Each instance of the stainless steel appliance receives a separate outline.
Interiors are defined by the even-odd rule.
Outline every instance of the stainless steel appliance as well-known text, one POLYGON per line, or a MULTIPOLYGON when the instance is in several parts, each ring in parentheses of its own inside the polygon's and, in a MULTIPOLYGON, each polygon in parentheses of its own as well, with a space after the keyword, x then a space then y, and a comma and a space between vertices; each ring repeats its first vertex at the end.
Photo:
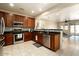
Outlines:
POLYGON ((13 27, 23 27, 23 22, 15 21, 13 23, 13 27))
POLYGON ((4 46, 5 42, 4 41, 4 37, 0 35, 0 57, 3 53, 3 52, 2 49, 3 51, 2 47, 4 46))
POLYGON ((43 37, 43 42, 44 46, 48 47, 49 49, 50 47, 50 35, 48 34, 44 34, 43 37))
POLYGON ((5 44, 4 40, 4 36, 3 36, 5 28, 5 24, 4 19, 5 18, 1 17, 0 22, 0 47, 1 47, 5 44))
POLYGON ((5 42, 4 43, 4 38, 3 33, 4 35, 5 25, 4 18, 2 16, 0 19, 0 57, 2 54, 2 47, 4 46, 5 42))
POLYGON ((24 36, 22 32, 22 28, 13 28, 13 32, 14 40, 14 44, 24 42, 24 36))
POLYGON ((4 34, 5 26, 4 18, 2 17, 1 16, 0 23, 0 35, 4 34))
POLYGON ((14 34, 14 44, 24 42, 24 40, 23 33, 18 33, 14 34))
POLYGON ((22 32, 23 28, 21 27, 23 27, 23 23, 21 22, 14 21, 13 24, 13 32, 14 40, 14 44, 24 42, 24 36, 22 32))

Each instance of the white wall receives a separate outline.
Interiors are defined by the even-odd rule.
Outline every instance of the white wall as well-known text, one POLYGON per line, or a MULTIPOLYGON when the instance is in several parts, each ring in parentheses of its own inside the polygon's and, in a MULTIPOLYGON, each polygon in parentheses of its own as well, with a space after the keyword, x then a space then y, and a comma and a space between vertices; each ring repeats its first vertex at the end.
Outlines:
POLYGON ((79 4, 75 4, 77 5, 74 5, 70 7, 65 8, 60 11, 56 12, 59 14, 60 21, 64 21, 66 19, 71 20, 75 20, 79 19, 79 4))
POLYGON ((50 17, 49 15, 41 15, 37 17, 36 20, 36 24, 35 22, 36 26, 34 26, 38 29, 56 29, 57 28, 57 24, 55 20, 55 17, 54 16, 50 17))
POLYGON ((79 4, 75 4, 75 5, 68 7, 64 8, 59 11, 52 13, 49 11, 50 13, 51 14, 47 13, 48 14, 44 13, 40 15, 41 16, 36 17, 36 28, 41 29, 41 28, 52 29, 57 28, 57 22, 61 21, 59 22, 64 21, 65 21, 65 19, 71 20, 78 19, 79 19, 79 4), (40 25, 37 25, 38 24, 40 25))

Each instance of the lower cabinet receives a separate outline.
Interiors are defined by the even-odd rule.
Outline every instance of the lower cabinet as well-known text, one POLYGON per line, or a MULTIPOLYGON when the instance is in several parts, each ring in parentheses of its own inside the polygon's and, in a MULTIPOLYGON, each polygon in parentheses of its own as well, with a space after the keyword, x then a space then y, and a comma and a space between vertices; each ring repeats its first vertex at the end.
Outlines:
POLYGON ((34 39, 33 38, 32 32, 25 32, 24 35, 24 42, 27 41, 34 39))
POLYGON ((36 32, 35 39, 36 42, 40 44, 43 44, 43 33, 39 32, 36 32))
POLYGON ((50 47, 51 45, 50 49, 54 50, 55 51, 59 49, 60 47, 60 34, 58 33, 52 33, 51 36, 50 40, 51 39, 50 47))
POLYGON ((5 34, 5 40, 4 38, 5 44, 5 45, 9 45, 13 44, 13 34, 12 33, 9 33, 5 34))
MULTIPOLYGON (((31 40, 33 40, 38 43, 44 45, 44 41, 43 43, 44 39, 43 35, 45 35, 41 32, 24 32, 24 42, 31 40)), ((48 48, 54 51, 57 51, 60 47, 60 33, 50 33, 50 41, 49 45, 51 46, 48 48)), ((5 44, 5 45, 9 45, 13 44, 13 34, 12 33, 9 33, 5 34, 5 40, 4 38, 5 44)))

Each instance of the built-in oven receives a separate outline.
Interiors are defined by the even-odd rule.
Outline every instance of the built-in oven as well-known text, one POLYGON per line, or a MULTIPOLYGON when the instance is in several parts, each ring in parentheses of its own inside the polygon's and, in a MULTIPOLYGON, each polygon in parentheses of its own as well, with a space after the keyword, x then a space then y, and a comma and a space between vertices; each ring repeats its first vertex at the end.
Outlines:
POLYGON ((23 28, 23 22, 15 21, 13 23, 13 32, 14 40, 14 44, 24 42, 24 36, 22 32, 23 28))
POLYGON ((13 34, 14 38, 14 44, 19 43, 25 42, 24 41, 24 37, 23 33, 15 33, 13 34))
POLYGON ((22 28, 14 28, 13 31, 14 40, 14 44, 24 42, 24 36, 22 32, 22 28))

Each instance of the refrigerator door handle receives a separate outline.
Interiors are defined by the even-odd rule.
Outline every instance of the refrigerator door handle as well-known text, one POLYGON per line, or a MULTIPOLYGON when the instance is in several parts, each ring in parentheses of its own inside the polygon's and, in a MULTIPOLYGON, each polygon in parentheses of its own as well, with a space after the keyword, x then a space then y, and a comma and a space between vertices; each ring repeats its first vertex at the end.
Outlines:
POLYGON ((5 30, 5 24, 3 16, 1 19, 1 26, 0 24, 1 28, 1 33, 0 34, 3 35, 5 30))

